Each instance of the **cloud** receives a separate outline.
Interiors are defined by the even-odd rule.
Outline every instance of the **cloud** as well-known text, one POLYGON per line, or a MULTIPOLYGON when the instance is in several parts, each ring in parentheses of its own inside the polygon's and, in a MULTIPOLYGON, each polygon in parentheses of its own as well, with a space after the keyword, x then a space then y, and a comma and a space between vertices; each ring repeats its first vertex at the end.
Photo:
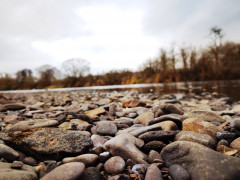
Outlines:
POLYGON ((28 0, 21 1, 17 0, 0 1, 0 9, 1 13, 0 20, 0 72, 6 72, 13 73, 23 68, 27 68, 34 69, 44 64, 50 64, 59 68, 64 60, 75 57, 80 57, 89 61, 91 65, 92 73, 97 73, 114 69, 127 68, 136 70, 141 63, 146 60, 157 56, 161 47, 170 47, 175 41, 178 45, 184 43, 198 46, 209 44, 209 31, 212 26, 216 25, 222 28, 225 35, 225 39, 240 41, 238 33, 240 26, 240 1, 236 0, 215 0, 211 1, 205 0, 201 1, 183 0, 160 1, 158 0, 104 0, 100 1, 96 0, 71 0, 67 1, 61 0, 36 1, 28 0))

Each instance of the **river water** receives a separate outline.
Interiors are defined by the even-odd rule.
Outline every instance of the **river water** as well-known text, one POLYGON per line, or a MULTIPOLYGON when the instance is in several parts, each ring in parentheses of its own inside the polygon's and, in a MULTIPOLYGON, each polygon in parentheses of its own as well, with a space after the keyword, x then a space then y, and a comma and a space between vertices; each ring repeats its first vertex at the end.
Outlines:
POLYGON ((120 85, 101 86, 83 87, 66 88, 46 89, 42 89, 24 90, 4 91, 0 91, 0 93, 27 93, 42 92, 63 91, 84 90, 120 90, 133 89, 137 89, 141 92, 147 93, 150 92, 156 92, 161 94, 178 93, 189 93, 193 92, 194 93, 199 94, 203 92, 217 92, 221 94, 224 94, 230 97, 235 100, 240 100, 240 80, 230 80, 226 81, 211 81, 189 82, 166 83, 142 84, 120 85))

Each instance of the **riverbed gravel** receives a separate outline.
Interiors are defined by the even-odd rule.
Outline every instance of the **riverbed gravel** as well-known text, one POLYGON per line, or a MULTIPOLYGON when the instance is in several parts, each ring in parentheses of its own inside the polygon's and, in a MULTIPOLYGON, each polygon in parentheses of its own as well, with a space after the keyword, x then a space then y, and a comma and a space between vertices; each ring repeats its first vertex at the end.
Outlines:
POLYGON ((240 175, 240 103, 216 92, 212 93, 205 92, 201 94, 173 94, 163 95, 156 93, 141 93, 137 90, 119 91, 102 91, 78 91, 4 94, 0 96, 0 179, 9 180, 13 179, 18 180, 47 180, 51 179, 58 180, 91 180, 145 180, 202 180, 210 179, 215 180, 238 179, 240 175))

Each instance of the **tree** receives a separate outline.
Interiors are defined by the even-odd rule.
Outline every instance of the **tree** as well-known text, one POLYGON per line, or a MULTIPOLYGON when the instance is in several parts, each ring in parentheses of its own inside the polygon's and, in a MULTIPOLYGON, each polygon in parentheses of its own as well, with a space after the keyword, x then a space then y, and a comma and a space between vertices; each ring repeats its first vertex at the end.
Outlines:
POLYGON ((38 68, 37 69, 38 72, 40 76, 39 81, 39 85, 37 86, 41 86, 39 87, 44 88, 49 86, 53 83, 52 82, 56 80, 56 75, 59 74, 59 70, 56 68, 50 65, 44 65, 38 68))
POLYGON ((219 58, 220 54, 220 50, 222 45, 222 39, 224 35, 222 33, 222 29, 216 26, 215 26, 211 28, 210 33, 210 34, 212 38, 213 44, 214 45, 210 46, 210 50, 214 58, 215 66, 214 70, 217 77, 217 79, 219 75, 219 71, 218 70, 220 66, 220 62, 219 58))
POLYGON ((17 82, 22 83, 23 83, 26 78, 30 76, 32 76, 32 71, 29 69, 23 69, 19 71, 16 73, 16 78, 17 82))
POLYGON ((72 58, 67 60, 62 63, 62 66, 66 73, 69 77, 73 77, 78 78, 76 77, 84 76, 88 73, 90 69, 89 64, 89 62, 84 59, 80 58, 72 58))

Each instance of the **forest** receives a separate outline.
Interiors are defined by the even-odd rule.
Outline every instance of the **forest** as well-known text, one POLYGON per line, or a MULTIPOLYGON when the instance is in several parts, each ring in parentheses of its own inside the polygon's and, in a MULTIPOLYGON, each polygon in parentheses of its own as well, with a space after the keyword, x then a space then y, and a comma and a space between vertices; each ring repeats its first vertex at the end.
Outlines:
POLYGON ((81 58, 74 58, 66 60, 62 65, 64 73, 61 72, 56 68, 49 65, 43 65, 36 70, 37 75, 33 75, 33 71, 30 69, 21 69, 13 75, 9 74, 0 74, 0 90, 32 89, 45 88, 79 87, 109 85, 129 84, 150 83, 175 82, 186 81, 224 80, 240 79, 240 43, 230 41, 222 42, 223 36, 221 28, 213 27, 211 30, 211 43, 207 46, 203 48, 199 48, 184 46, 177 48, 173 46, 170 50, 160 49, 159 56, 153 59, 146 60, 138 69, 137 71, 132 71, 127 69, 117 70, 113 70, 106 73, 95 75, 89 74, 90 67, 88 61, 81 58))

